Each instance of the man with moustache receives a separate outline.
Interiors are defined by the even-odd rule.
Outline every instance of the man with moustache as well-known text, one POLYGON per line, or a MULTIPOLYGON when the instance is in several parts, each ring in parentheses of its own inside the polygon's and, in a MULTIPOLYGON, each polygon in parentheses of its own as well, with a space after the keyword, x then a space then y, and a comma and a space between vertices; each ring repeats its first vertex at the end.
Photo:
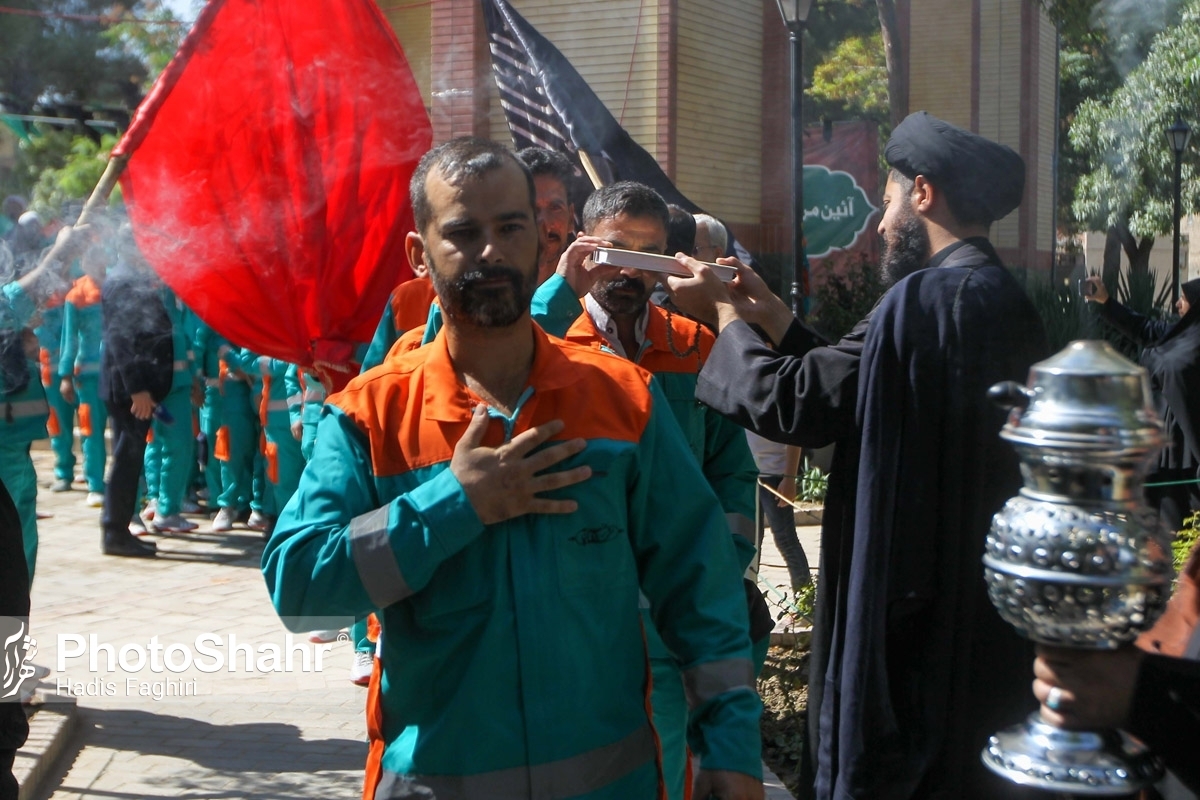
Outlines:
MULTIPOLYGON (((571 164, 562 154, 542 148, 530 147, 517 152, 517 157, 532 173, 535 185, 537 218, 540 246, 538 286, 556 273, 560 257, 568 245, 575 218, 574 208, 569 199, 569 188, 573 173, 571 164)), ((415 277, 397 287, 392 293, 373 339, 362 360, 362 372, 379 365, 395 343, 405 332, 426 324, 435 295, 434 289, 422 265, 413 265, 415 277)))
POLYGON ((416 230, 405 240, 411 262, 426 265, 438 294, 445 326, 427 347, 393 356, 327 401, 311 461, 264 551, 263 570, 277 610, 291 629, 304 630, 313 616, 380 614, 383 672, 368 700, 382 737, 369 753, 366 795, 376 798, 640 798, 659 791, 656 744, 645 706, 646 658, 636 606, 639 588, 649 598, 655 623, 683 666, 692 706, 691 741, 706 767, 698 779, 698 797, 761 798, 759 716, 738 566, 724 518, 649 373, 599 352, 550 339, 529 318, 539 259, 532 177, 511 153, 492 141, 456 139, 425 154, 411 182, 416 230), (692 488, 686 509, 663 502, 681 481, 692 488))
POLYGON ((715 322, 721 332, 700 378, 696 398, 772 440, 811 448, 836 443, 823 526, 802 788, 810 798, 1014 797, 1015 788, 986 772, 978 756, 990 732, 1028 706, 1029 645, 1000 620, 987 598, 980 561, 991 516, 1020 486, 1017 457, 997 436, 1006 414, 986 399, 987 388, 1001 380, 1025 381, 1029 366, 1048 353, 1041 320, 987 239, 988 227, 1020 204, 1024 183, 1024 162, 1008 148, 918 111, 897 127, 886 148, 889 173, 879 231, 884 241, 883 270, 894 284, 871 313, 837 344, 825 347, 749 269, 738 264, 739 276, 728 290, 704 266, 690 260, 695 278, 669 280, 681 307, 715 322))
MULTIPOLYGON (((590 270, 593 285, 583 299, 584 312, 564 335, 567 341, 611 351, 650 371, 666 397, 708 485, 719 498, 744 569, 754 558, 755 467, 743 429, 695 401, 696 378, 715 338, 698 323, 649 302, 661 274, 634 269, 597 266, 590 270)), ((622 181, 597 189, 583 208, 583 241, 600 241, 617 248, 663 255, 668 245, 670 211, 664 200, 650 187, 631 181, 622 181)), ((687 781, 687 705, 678 667, 647 613, 643 612, 653 677, 652 704, 656 729, 662 742, 663 765, 669 800, 683 800, 687 781)), ((760 611, 751 636, 756 645, 756 669, 763 662, 773 621, 755 589, 760 611)))
POLYGON ((555 273, 561 256, 569 244, 575 223, 575 209, 570 199, 570 188, 574 175, 574 170, 569 160, 561 153, 538 147, 529 147, 518 151, 517 156, 533 175, 535 187, 536 207, 541 251, 539 262, 538 285, 542 284, 555 273))

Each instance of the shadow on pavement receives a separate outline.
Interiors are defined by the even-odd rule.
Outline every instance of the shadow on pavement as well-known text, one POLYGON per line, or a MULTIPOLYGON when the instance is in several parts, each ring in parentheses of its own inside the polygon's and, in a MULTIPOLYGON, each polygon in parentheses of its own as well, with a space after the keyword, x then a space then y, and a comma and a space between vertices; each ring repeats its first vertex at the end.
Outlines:
POLYGON ((303 740, 296 726, 281 722, 215 724, 206 720, 133 709, 110 709, 80 708, 80 737, 83 744, 148 755, 158 755, 186 760, 206 769, 240 775, 249 772, 275 773, 337 771, 362 771, 366 758, 366 742, 354 739, 303 740))

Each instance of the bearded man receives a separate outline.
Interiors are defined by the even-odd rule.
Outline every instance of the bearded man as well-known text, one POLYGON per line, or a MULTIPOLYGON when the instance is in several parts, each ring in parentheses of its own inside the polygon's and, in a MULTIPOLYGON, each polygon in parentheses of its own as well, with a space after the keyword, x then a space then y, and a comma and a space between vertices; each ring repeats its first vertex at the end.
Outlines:
POLYGON ((263 556, 263 569, 276 609, 292 630, 314 628, 313 617, 378 614, 382 626, 380 671, 370 690, 372 738, 364 797, 452 799, 519 798, 616 800, 659 796, 658 747, 645 702, 648 666, 637 607, 639 590, 649 599, 654 623, 679 661, 691 706, 690 742, 702 760, 698 796, 761 800, 759 702, 753 682, 741 572, 720 504, 697 467, 667 403, 648 372, 601 352, 549 338, 529 317, 540 259, 532 177, 514 155, 493 141, 456 139, 425 154, 412 178, 411 191, 416 229, 405 238, 410 261, 428 267, 445 323, 428 346, 392 355, 328 400, 301 486, 281 515, 263 556), (662 501, 682 485, 690 487, 687 508, 662 501))
POLYGON ((997 436, 1006 415, 987 400, 987 388, 1001 380, 1025 381, 1030 365, 1048 353, 1039 315, 987 240, 989 225, 1018 207, 1024 190, 1024 163, 1014 151, 919 111, 897 127, 885 150, 890 169, 879 232, 884 241, 883 271, 893 285, 869 315, 836 345, 823 346, 819 336, 799 323, 753 272, 736 262, 740 274, 728 290, 701 264, 686 258, 696 277, 668 280, 680 308, 717 323, 720 334, 699 379, 696 398, 769 439, 808 448, 836 444, 824 514, 802 792, 817 798, 979 798, 1019 796, 1015 788, 988 773, 978 757, 990 733, 1029 707, 1027 667, 1032 649, 1002 622, 987 598, 981 559, 991 516, 1020 486, 1017 457, 997 436))

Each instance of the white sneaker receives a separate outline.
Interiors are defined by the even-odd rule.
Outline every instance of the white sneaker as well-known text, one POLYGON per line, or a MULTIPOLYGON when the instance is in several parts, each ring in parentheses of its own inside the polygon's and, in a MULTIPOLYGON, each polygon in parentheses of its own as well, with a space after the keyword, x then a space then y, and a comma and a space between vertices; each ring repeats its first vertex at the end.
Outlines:
POLYGON ((186 498, 181 504, 181 513, 186 514, 198 514, 201 510, 200 506, 195 502, 186 498))
POLYGON ((198 527, 197 524, 186 519, 179 514, 174 514, 166 517, 156 518, 152 524, 156 530, 164 532, 172 532, 181 533, 193 531, 198 527))
POLYGON ((230 507, 221 507, 213 519, 211 526, 211 531, 216 532, 227 532, 232 530, 234 522, 236 518, 236 513, 234 509, 230 507))
POLYGON ((143 519, 149 521, 154 519, 157 509, 157 505, 156 500, 150 500, 143 509, 141 515, 143 519))
POLYGON ((129 526, 130 533, 135 536, 139 536, 147 534, 149 530, 146 524, 143 520, 141 516, 135 513, 131 519, 129 526))
POLYGON ((104 496, 102 492, 89 491, 86 497, 85 503, 88 507, 99 508, 103 506, 104 496))
POLYGON ((369 685, 374 666, 374 661, 373 654, 368 651, 356 651, 354 661, 350 669, 350 681, 357 686, 365 687, 369 685))
POLYGON ((308 636, 308 641, 312 643, 330 643, 337 642, 343 631, 338 629, 327 629, 323 630, 315 630, 310 632, 308 636))
POLYGON ((255 510, 250 515, 246 524, 248 529, 259 531, 265 531, 268 526, 268 519, 266 515, 259 511, 255 510))

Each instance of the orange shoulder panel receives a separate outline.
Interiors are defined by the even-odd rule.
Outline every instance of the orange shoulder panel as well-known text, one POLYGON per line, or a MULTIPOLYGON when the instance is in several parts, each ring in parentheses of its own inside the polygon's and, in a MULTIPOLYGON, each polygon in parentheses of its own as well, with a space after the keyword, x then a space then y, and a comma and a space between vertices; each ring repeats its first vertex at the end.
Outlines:
POLYGON ((94 305, 101 301, 101 289, 90 275, 85 275, 76 280, 66 296, 66 301, 78 308, 82 308, 94 305))
POLYGON ((566 422, 566 428, 555 439, 564 440, 579 437, 587 439, 607 439, 636 442, 641 438, 651 412, 650 372, 615 354, 590 346, 577 344, 550 337, 549 340, 569 363, 568 369, 554 364, 554 369, 568 374, 570 379, 550 392, 544 392, 537 405, 533 425, 560 418, 566 422))
POLYGON ((425 372, 422 368, 426 353, 420 352, 397 358, 389 358, 382 364, 353 379, 343 391, 327 400, 346 413, 368 439, 373 469, 378 476, 401 474, 420 467, 449 461, 461 431, 451 439, 439 424, 426 420, 423 406, 425 397, 425 372))
MULTIPOLYGON (((465 434, 473 405, 478 402, 449 372, 432 369, 426 359, 439 352, 437 344, 406 353, 390 353, 387 362, 353 379, 344 390, 327 400, 345 412, 368 439, 373 468, 378 476, 395 475, 451 460, 455 444, 465 434)), ((557 418, 566 422, 566 428, 554 439, 563 441, 574 438, 638 441, 648 421, 651 407, 650 373, 612 354, 546 337, 551 352, 538 355, 530 379, 535 391, 522 410, 515 434, 557 418)), ((503 428, 497 421, 490 428, 483 445, 493 447, 503 443, 503 428)))
POLYGON ((392 346, 385 357, 384 362, 403 355, 421 347, 426 328, 424 323, 403 333, 400 337, 392 346))
POLYGON ((715 336, 704 326, 688 318, 653 305, 649 312, 653 315, 647 326, 647 336, 654 345, 643 355, 640 365, 656 374, 667 373, 698 373, 703 366, 715 342, 715 336))
POLYGON ((406 331, 425 324, 427 320, 430 306, 437 296, 429 277, 415 277, 397 286, 393 291, 390 300, 396 331, 406 331))

